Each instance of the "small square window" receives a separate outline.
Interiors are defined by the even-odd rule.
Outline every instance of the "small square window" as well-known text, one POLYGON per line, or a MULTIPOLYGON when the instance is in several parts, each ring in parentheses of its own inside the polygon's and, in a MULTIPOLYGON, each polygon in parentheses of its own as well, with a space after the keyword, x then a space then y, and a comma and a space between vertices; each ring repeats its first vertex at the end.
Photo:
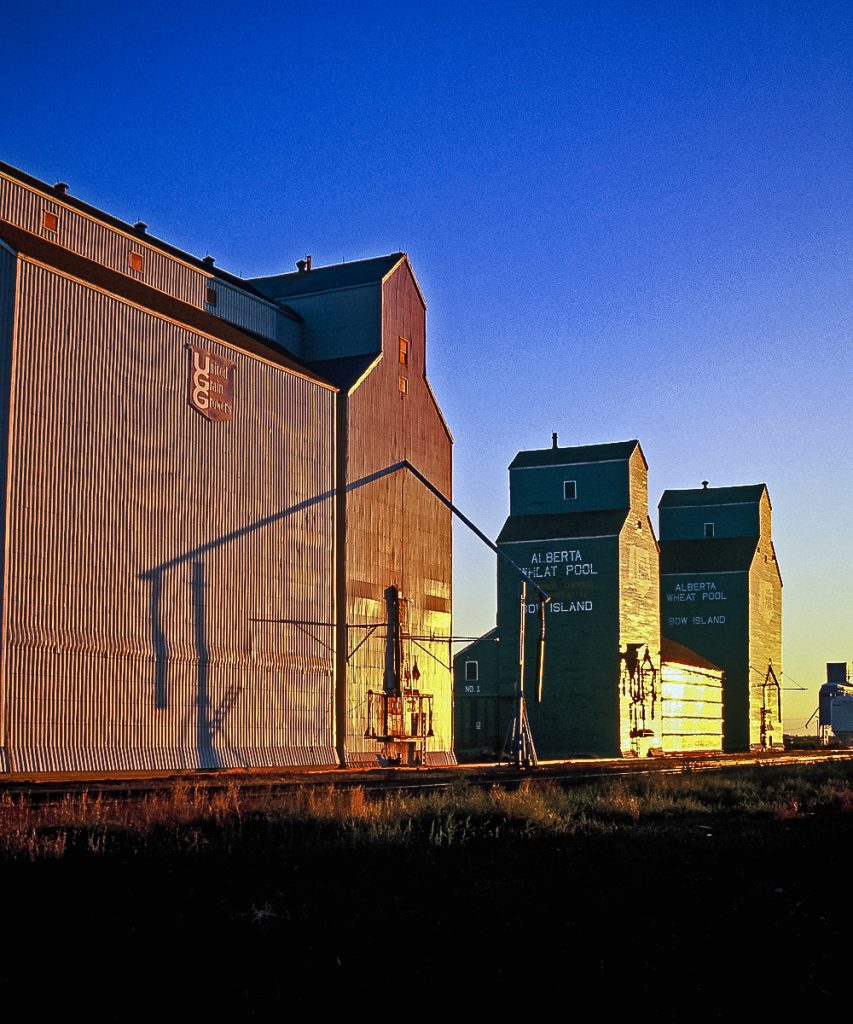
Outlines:
POLYGON ((136 272, 141 272, 143 269, 143 254, 136 251, 131 251, 129 257, 129 263, 130 269, 136 272))
POLYGON ((217 293, 214 288, 208 287, 206 290, 206 301, 208 306, 212 307, 216 307, 217 303, 217 293))
POLYGON ((43 229, 47 231, 54 232, 58 231, 58 223, 59 219, 57 214, 48 210, 43 210, 43 229))
POLYGON ((409 366, 409 341, 403 337, 399 337, 399 363, 404 366, 409 366))
POLYGON ((704 538, 713 538, 715 534, 714 531, 714 523, 704 523, 704 538))
POLYGON ((399 375, 399 390, 402 395, 406 395, 408 391, 408 381, 405 376, 399 375))
POLYGON ((478 661, 465 661, 465 682, 478 682, 478 661))
POLYGON ((563 488, 564 500, 576 500, 577 494, 576 481, 571 480, 569 481, 564 481, 563 488))

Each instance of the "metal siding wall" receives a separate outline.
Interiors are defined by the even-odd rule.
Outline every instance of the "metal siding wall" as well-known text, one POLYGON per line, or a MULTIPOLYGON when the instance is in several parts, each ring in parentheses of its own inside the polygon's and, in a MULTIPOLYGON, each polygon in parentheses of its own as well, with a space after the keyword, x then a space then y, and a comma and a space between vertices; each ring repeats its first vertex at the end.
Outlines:
MULTIPOLYGON (((406 457, 450 498, 451 494, 451 444, 425 382, 425 312, 407 267, 401 266, 383 285, 383 329, 384 358, 348 400, 350 411, 347 486, 355 488, 347 494, 347 623, 356 627, 385 622, 384 589, 393 583, 409 601, 408 631, 414 635, 447 638, 404 644, 404 659, 411 669, 416 659, 421 675, 416 687, 422 692, 434 694, 434 737, 429 740, 428 763, 440 763, 439 753, 452 760, 451 586, 451 514, 410 474, 402 470, 357 487, 360 482, 406 457), (410 340, 410 364, 406 369, 398 362, 400 335, 410 340), (408 377, 409 389, 404 398, 397 387, 401 372, 408 377)), ((347 675, 347 758, 354 763, 375 763, 382 746, 364 737, 367 721, 367 689, 381 690, 385 660, 385 628, 379 628, 349 660, 347 675)), ((363 627, 350 631, 350 651, 365 637, 363 627)))
POLYGON ((95 220, 54 198, 34 191, 0 174, 0 217, 34 234, 155 288, 198 308, 202 308, 237 326, 251 330, 270 340, 279 341, 295 352, 292 334, 278 322, 287 319, 271 304, 188 265, 147 243, 144 235, 130 235, 95 220), (50 232, 42 228, 42 216, 45 209, 59 216, 58 231, 50 232), (130 270, 129 255, 132 250, 144 254, 143 270, 137 273, 130 270), (217 306, 207 305, 207 287, 212 287, 217 293, 217 306))
MULTIPOLYGON (((283 302, 305 319, 303 331, 303 358, 307 361, 330 359, 380 351, 381 291, 379 285, 370 285, 329 292, 282 298, 283 302)), ((275 296, 275 287, 270 287, 269 294, 275 296)), ((256 284, 263 290, 264 282, 260 281, 256 284)))
POLYGON ((32 264, 22 263, 7 581, 9 610, 7 710, 11 767, 17 770, 63 770, 333 763, 333 628, 300 629, 251 619, 283 618, 333 622, 333 392, 32 264), (233 421, 211 424, 188 405, 189 343, 235 361, 233 421))
MULTIPOLYGON (((0 532, 0 603, 0 620, 5 599, 5 588, 3 584, 6 554, 5 547, 5 534, 11 381, 11 375, 17 270, 17 255, 0 241, 0 532)), ((0 771, 8 770, 4 716, 0 715, 0 771)), ((0 706, 3 706, 3 695, 0 689, 0 706)))
POLYGON ((284 345, 288 350, 298 355, 300 348, 300 329, 297 323, 283 314, 278 308, 217 278, 210 278, 206 283, 216 294, 216 305, 208 304, 205 290, 205 310, 232 324, 284 345))

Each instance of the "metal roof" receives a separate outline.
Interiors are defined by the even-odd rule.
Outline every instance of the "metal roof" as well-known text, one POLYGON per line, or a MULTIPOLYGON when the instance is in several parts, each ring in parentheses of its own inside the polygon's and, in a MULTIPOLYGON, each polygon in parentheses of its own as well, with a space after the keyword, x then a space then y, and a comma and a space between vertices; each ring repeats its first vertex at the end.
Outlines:
POLYGON ((636 439, 618 442, 569 447, 553 447, 546 449, 522 451, 518 453, 511 463, 509 469, 535 466, 564 465, 621 460, 627 460, 640 442, 636 439))
POLYGON ((766 489, 766 484, 762 484, 709 488, 701 488, 678 490, 665 490, 657 507, 695 507, 742 503, 758 503, 763 493, 766 489))
POLYGON ((497 627, 494 627, 478 638, 469 643, 454 655, 453 660, 454 666, 458 661, 475 647, 485 641, 490 640, 497 642, 499 641, 498 631, 497 627))
POLYGON ((337 264, 284 274, 250 279, 250 283, 267 295, 280 299, 336 289, 350 288, 380 282, 402 260, 407 258, 405 253, 398 252, 383 256, 337 264))
POLYGON ((345 393, 361 378, 378 358, 379 353, 368 353, 363 355, 333 359, 314 361, 308 364, 313 371, 345 393))
POLYGON ((665 636, 661 636, 661 662, 676 663, 721 672, 721 668, 691 649, 665 636))
POLYGON ((628 516, 628 509, 559 514, 519 516, 509 516, 497 539, 498 544, 518 541, 557 540, 563 539, 608 537, 618 535, 628 516))
POLYGON ((735 537, 660 541, 660 566, 661 574, 695 573, 700 574, 707 573, 741 571, 745 572, 749 570, 759 542, 759 537, 735 537))
MULTIPOLYGON (((0 171, 22 184, 46 194, 56 201, 90 216, 113 228, 137 238, 142 242, 183 261, 209 275, 226 281, 250 294, 269 301, 269 297, 257 289, 249 282, 150 234, 147 230, 140 232, 131 224, 81 200, 69 193, 61 190, 7 163, 0 161, 0 171)), ((292 310, 282 307, 283 312, 301 323, 301 318, 292 310)))

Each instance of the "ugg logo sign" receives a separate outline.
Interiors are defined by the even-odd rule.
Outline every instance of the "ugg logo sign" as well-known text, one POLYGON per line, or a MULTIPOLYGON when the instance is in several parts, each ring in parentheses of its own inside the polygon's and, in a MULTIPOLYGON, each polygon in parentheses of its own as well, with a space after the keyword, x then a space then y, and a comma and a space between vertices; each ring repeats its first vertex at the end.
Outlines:
POLYGON ((210 421, 231 420, 233 413, 233 372, 235 364, 203 349, 188 345, 190 358, 189 404, 210 421))

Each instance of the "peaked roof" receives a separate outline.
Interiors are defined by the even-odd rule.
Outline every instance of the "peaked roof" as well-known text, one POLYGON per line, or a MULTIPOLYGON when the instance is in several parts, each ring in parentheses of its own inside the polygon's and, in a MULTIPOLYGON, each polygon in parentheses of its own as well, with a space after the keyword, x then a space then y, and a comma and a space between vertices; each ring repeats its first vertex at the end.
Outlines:
POLYGON ((497 539, 497 544, 514 542, 591 537, 610 537, 619 535, 629 513, 626 509, 558 514, 548 514, 523 516, 513 515, 507 519, 497 539))
POLYGON ((660 545, 660 574, 696 573, 705 574, 718 572, 749 571, 759 542, 759 537, 737 537, 678 540, 661 540, 660 545))
POLYGON ((676 663, 721 672, 721 668, 693 650, 665 636, 661 636, 661 662, 676 663))
POLYGON ((269 296, 279 299, 338 289, 355 287, 379 282, 402 260, 407 258, 405 253, 397 252, 388 255, 320 267, 284 274, 250 279, 251 284, 269 296))
POLYGON ((678 490, 666 490, 663 494, 659 503, 658 508, 673 507, 695 507, 742 503, 758 503, 763 493, 766 489, 766 484, 762 484, 709 488, 702 488, 678 490))
POLYGON ((375 361, 380 357, 380 353, 369 353, 350 357, 315 361, 309 363, 310 368, 337 388, 345 393, 364 375, 375 361))
POLYGON ((628 459, 639 444, 637 439, 625 441, 569 447, 560 447, 519 452, 510 464, 509 469, 530 467, 570 465, 628 459))
POLYGON ((494 627, 478 638, 469 643, 453 656, 453 660, 454 666, 474 648, 485 641, 497 641, 499 640, 497 627, 494 627))

